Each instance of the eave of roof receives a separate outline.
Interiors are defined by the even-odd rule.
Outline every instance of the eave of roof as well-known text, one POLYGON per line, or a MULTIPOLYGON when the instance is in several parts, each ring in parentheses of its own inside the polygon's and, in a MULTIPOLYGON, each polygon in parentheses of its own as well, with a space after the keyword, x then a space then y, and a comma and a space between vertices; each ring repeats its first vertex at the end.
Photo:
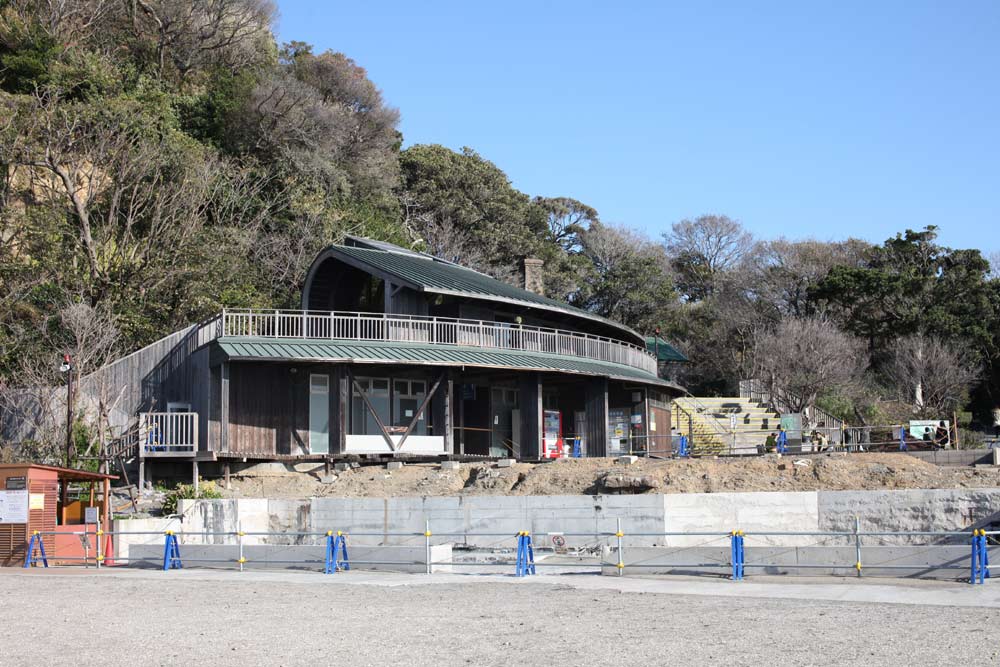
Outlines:
POLYGON ((661 338, 655 337, 646 337, 646 350, 657 355, 660 362, 688 362, 689 360, 685 355, 661 338))
POLYGON ((619 364, 544 353, 485 349, 472 347, 411 343, 394 343, 345 340, 250 338, 220 338, 216 342, 223 353, 231 360, 260 360, 313 361, 373 364, 408 364, 455 367, 466 366, 512 370, 545 371, 594 376, 658 386, 682 393, 684 388, 642 370, 619 364))
POLYGON ((637 342, 645 338, 634 330, 620 323, 558 301, 503 282, 473 270, 450 262, 440 261, 428 255, 331 244, 322 252, 317 260, 331 254, 353 265, 362 264, 378 273, 389 274, 397 282, 416 290, 436 294, 462 296, 546 310, 601 323, 626 333, 637 342))

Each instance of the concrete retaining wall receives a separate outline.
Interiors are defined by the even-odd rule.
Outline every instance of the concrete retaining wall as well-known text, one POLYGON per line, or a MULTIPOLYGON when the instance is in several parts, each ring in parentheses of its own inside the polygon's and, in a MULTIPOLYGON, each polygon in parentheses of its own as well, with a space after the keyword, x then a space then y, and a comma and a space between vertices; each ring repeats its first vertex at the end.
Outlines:
MULTIPOLYGON (((304 500, 255 499, 179 501, 184 532, 268 532, 305 532, 348 531, 355 545, 412 545, 415 539, 422 544, 425 521, 429 520, 435 545, 455 543, 484 548, 513 545, 517 531, 531 530, 538 548, 552 545, 552 532, 566 533, 563 539, 568 547, 598 547, 611 541, 597 533, 614 533, 619 518, 632 546, 694 546, 704 540, 695 536, 654 536, 640 533, 760 531, 783 532, 853 531, 855 515, 859 517, 862 531, 939 531, 966 530, 1000 521, 1000 489, 955 489, 951 490, 778 492, 653 495, 568 496, 481 496, 389 498, 316 498, 304 500)), ((805 546, 816 543, 812 536, 756 536, 762 545, 805 546)), ((302 538, 290 535, 281 537, 246 536, 244 544, 303 544, 302 538)), ((878 538, 884 545, 907 544, 907 538, 878 538)), ((232 543, 232 537, 205 537, 205 543, 232 543)))

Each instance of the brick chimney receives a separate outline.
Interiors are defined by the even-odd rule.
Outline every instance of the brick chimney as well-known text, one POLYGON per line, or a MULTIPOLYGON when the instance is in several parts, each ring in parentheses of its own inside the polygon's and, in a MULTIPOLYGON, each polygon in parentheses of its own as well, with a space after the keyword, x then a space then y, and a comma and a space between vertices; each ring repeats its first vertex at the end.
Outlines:
POLYGON ((540 295, 544 295, 544 284, 542 272, 543 260, 534 258, 523 258, 523 277, 524 281, 523 285, 524 289, 540 295))

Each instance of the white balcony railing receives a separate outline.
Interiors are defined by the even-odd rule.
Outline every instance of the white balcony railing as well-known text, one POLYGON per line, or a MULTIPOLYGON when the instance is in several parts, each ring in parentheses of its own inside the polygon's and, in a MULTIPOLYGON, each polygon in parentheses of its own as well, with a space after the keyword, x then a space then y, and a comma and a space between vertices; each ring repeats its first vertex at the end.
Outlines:
POLYGON ((222 337, 254 337, 406 342, 477 347, 489 349, 539 352, 621 364, 656 374, 657 364, 655 357, 644 348, 619 340, 566 331, 495 322, 447 318, 370 313, 266 310, 224 310, 220 318, 218 335, 222 337))
POLYGON ((195 456, 198 449, 198 414, 194 412, 153 412, 139 414, 138 441, 140 456, 144 458, 153 457, 162 457, 195 456))

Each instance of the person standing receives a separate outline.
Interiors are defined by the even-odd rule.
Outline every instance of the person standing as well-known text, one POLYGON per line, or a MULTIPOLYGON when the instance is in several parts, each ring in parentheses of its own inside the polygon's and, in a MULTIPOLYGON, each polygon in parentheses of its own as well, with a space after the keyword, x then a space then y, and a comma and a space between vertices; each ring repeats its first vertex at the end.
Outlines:
POLYGON ((941 420, 936 429, 934 438, 935 444, 942 448, 947 448, 950 443, 950 436, 948 428, 945 421, 941 420))
POLYGON ((994 430, 994 436, 1000 439, 1000 406, 998 406, 993 409, 992 413, 994 430))

